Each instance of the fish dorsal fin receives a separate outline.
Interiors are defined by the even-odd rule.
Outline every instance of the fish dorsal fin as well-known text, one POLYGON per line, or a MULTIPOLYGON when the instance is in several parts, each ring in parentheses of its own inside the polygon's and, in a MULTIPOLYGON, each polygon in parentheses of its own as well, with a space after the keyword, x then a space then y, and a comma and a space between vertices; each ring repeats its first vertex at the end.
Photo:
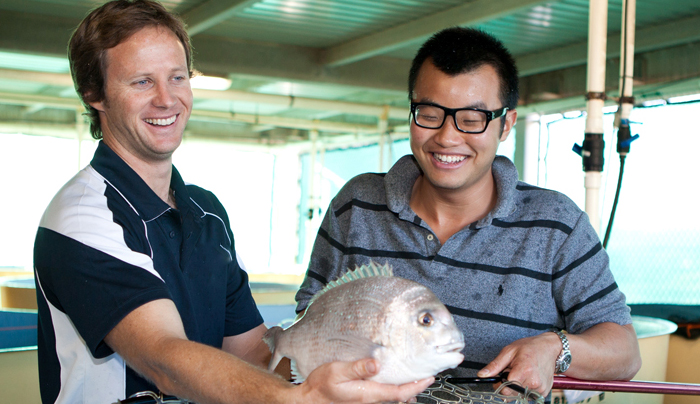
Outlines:
POLYGON ((315 295, 313 297, 309 303, 309 305, 319 298, 322 295, 326 292, 336 287, 359 279, 377 276, 386 276, 390 277, 393 276, 393 271, 389 264, 379 265, 372 261, 370 261, 369 265, 364 265, 357 267, 353 270, 346 273, 336 280, 330 282, 320 291, 315 295))

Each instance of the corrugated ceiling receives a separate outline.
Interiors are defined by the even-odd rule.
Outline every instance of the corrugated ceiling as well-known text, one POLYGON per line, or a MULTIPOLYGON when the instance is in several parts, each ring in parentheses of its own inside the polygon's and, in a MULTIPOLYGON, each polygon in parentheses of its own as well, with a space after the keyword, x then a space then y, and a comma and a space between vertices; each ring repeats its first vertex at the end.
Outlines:
MULTIPOLYGON (((240 130, 241 123, 235 119, 244 115, 289 118, 311 122, 351 123, 364 126, 347 126, 347 132, 370 131, 389 106, 390 126, 405 124, 406 95, 405 91, 408 66, 419 44, 434 31, 452 25, 476 26, 499 37, 516 57, 527 77, 523 77, 523 100, 556 99, 583 93, 588 22, 588 0, 539 0, 409 0, 399 1, 343 0, 170 0, 163 2, 166 7, 179 13, 192 28, 196 67, 205 74, 227 77, 233 81, 230 89, 244 91, 235 93, 222 92, 218 97, 197 99, 196 107, 202 110, 201 120, 212 119, 226 132, 228 119, 240 130), (279 96, 269 103, 256 95, 279 96), (328 101, 324 103, 302 103, 303 99, 328 101)), ((0 125, 3 121, 2 105, 28 105, 30 111, 45 108, 59 108, 66 99, 65 109, 75 109, 75 97, 65 70, 65 48, 71 31, 86 13, 102 2, 91 0, 0 0, 0 125)), ((637 40, 643 50, 638 53, 639 89, 647 84, 662 88, 665 82, 674 81, 674 92, 691 92, 700 71, 700 43, 700 0, 644 0, 637 3, 637 40)), ((609 1, 608 28, 612 62, 619 44, 622 0, 609 1)), ((277 127, 292 130, 295 124, 281 121, 277 127)), ((615 87, 614 66, 609 66, 611 87, 615 87)), ((24 119, 30 124, 33 118, 28 114, 24 119)), ((560 105, 581 105, 574 101, 560 105)))

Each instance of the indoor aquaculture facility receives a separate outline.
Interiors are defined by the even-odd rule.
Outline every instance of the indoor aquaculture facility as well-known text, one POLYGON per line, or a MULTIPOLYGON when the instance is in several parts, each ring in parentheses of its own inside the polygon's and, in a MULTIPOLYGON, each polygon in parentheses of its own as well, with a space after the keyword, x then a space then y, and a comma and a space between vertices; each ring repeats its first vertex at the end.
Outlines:
POLYGON ((698 208, 700 129, 700 3, 696 0, 27 0, 0 0, 0 375, 0 403, 29 404, 205 403, 290 402, 401 402, 415 396, 418 403, 700 404, 700 215, 698 208), (435 307, 414 309, 426 296, 400 300, 398 286, 360 286, 379 277, 404 278, 437 296, 435 307), (336 365, 371 359, 368 373, 350 379, 373 393, 358 398, 334 384, 336 365), (429 359, 415 359, 422 346, 408 344, 414 330, 429 347, 429 359), (356 288, 331 300, 318 298, 347 287, 356 288), (409 311, 408 332, 393 316, 409 311), (326 396, 294 396, 308 387, 326 396), (375 292, 393 303, 378 303, 375 292), (394 397, 395 385, 407 396, 394 397))

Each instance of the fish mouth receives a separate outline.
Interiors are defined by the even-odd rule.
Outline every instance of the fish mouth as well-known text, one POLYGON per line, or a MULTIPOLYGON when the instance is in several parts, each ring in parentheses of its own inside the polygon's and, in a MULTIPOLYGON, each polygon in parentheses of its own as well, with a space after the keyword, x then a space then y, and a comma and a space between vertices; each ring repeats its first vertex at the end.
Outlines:
POLYGON ((441 354, 444 353, 458 353, 464 348, 465 344, 462 342, 456 342, 454 343, 453 343, 442 345, 436 347, 436 352, 441 354))

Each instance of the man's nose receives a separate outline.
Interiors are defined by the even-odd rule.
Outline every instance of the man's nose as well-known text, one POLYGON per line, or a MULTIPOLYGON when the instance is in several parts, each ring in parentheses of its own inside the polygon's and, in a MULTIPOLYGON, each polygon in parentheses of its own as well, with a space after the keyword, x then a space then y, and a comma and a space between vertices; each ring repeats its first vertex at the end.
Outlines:
POLYGON ((173 89, 169 85, 167 82, 159 82, 155 87, 155 95, 153 99, 153 104, 158 107, 166 108, 170 108, 176 104, 177 100, 173 93, 173 89))
POLYGON ((463 140, 464 133, 460 132, 455 125, 455 121, 453 116, 446 116, 443 125, 438 129, 434 137, 435 142, 442 147, 452 147, 461 144, 463 140))

